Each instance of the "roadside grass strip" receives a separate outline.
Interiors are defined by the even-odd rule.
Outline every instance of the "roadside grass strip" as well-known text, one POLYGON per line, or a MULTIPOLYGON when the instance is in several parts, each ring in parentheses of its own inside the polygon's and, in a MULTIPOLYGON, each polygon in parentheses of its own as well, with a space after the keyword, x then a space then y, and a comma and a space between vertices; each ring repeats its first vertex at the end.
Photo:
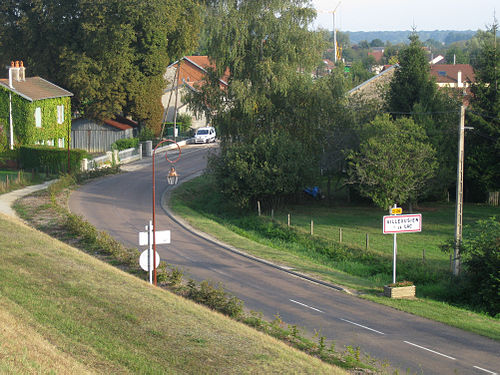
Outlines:
POLYGON ((0 215, 0 318, 0 373, 139 373, 150 374, 167 373, 171 374, 226 373, 269 373, 340 374, 344 371, 324 363, 277 340, 242 324, 159 288, 155 288, 139 279, 16 221, 0 215))

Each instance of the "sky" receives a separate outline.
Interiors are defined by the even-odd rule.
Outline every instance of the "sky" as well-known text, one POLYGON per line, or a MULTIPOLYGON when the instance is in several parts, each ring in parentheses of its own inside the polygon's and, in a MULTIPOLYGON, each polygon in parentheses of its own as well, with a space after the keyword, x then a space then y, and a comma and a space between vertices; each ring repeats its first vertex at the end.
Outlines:
MULTIPOLYGON (((337 30, 346 31, 393 31, 410 30, 415 24, 417 31, 450 30, 484 30, 492 24, 495 10, 498 20, 500 11, 500 0, 474 0, 470 1, 464 0, 342 0, 336 11, 335 23, 337 30)), ((332 31, 333 19, 331 12, 339 4, 339 0, 311 0, 314 7, 318 12, 317 20, 313 23, 313 28, 321 27, 332 31)))

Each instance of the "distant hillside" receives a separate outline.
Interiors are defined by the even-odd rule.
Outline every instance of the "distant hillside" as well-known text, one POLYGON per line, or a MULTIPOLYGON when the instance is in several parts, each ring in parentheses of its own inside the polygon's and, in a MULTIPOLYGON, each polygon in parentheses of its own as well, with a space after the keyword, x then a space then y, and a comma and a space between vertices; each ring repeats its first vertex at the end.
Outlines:
MULTIPOLYGON (((381 39, 384 43, 388 41, 393 44, 402 43, 408 43, 408 37, 411 33, 410 29, 405 31, 375 31, 363 32, 365 31, 354 32, 346 31, 345 33, 349 35, 351 44, 356 44, 364 40, 370 42, 375 39, 381 39)), ((419 31, 418 34, 421 41, 425 41, 429 39, 432 39, 445 44, 449 44, 458 41, 471 39, 470 38, 475 35, 476 31, 469 30, 465 31, 439 30, 433 31, 419 31)))

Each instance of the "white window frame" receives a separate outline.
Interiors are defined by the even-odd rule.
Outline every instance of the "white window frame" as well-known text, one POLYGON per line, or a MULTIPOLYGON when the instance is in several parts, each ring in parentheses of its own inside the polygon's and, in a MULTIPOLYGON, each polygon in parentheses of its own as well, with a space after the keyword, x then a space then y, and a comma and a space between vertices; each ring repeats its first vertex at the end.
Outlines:
POLYGON ((59 138, 58 141, 58 147, 60 148, 64 148, 64 138, 59 138))
POLYGON ((58 105, 57 108, 57 123, 59 124, 63 124, 64 122, 64 105, 58 105))
POLYGON ((37 128, 41 128, 42 126, 42 116, 41 107, 36 107, 34 115, 35 119, 35 125, 37 128))

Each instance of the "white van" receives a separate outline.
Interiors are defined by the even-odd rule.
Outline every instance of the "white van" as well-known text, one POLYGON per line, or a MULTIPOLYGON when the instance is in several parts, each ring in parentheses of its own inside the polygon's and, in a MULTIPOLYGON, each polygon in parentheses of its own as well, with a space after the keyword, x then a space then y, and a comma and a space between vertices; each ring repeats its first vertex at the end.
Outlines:
POLYGON ((204 127, 197 129, 197 130, 194 137, 194 142, 197 143, 204 143, 215 142, 216 138, 216 135, 215 128, 211 127, 204 127))

